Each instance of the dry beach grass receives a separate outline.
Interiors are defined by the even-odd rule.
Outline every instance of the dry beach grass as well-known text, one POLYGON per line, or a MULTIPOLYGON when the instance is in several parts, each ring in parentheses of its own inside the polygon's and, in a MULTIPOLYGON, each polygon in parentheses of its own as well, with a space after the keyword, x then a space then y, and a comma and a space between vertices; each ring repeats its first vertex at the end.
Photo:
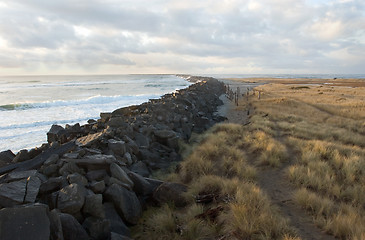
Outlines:
POLYGON ((185 194, 190 203, 183 209, 167 204, 160 208, 150 208, 144 215, 140 223, 134 230, 134 238, 139 239, 335 239, 365 239, 365 110, 365 89, 363 80, 342 80, 332 84, 335 80, 310 80, 298 83, 293 80, 257 79, 252 81, 272 82, 255 88, 261 92, 260 99, 251 93, 249 100, 241 98, 238 107, 231 105, 228 123, 218 124, 206 133, 191 139, 191 144, 183 147, 185 156, 179 171, 164 177, 170 180, 187 184, 189 191, 185 194), (197 203, 197 196, 214 196, 212 202, 205 204, 197 203), (215 216, 207 214, 215 210, 215 216))

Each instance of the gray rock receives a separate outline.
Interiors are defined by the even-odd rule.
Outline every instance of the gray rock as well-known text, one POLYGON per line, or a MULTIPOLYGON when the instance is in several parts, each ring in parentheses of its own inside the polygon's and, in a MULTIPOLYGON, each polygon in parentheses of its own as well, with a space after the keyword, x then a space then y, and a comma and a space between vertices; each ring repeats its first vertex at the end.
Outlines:
POLYGON ((95 193, 97 194, 99 193, 103 193, 105 190, 106 184, 105 186, 105 181, 103 180, 101 181, 94 181, 89 184, 90 189, 95 193))
POLYGON ((87 231, 92 240, 100 240, 109 239, 110 237, 110 223, 108 220, 94 217, 90 217, 86 218, 83 224, 84 229, 87 231))
POLYGON ((51 238, 49 239, 54 240, 64 240, 61 220, 59 214, 56 209, 53 209, 53 210, 49 212, 50 228, 51 238))
POLYGON ((175 204, 176 207, 182 207, 186 206, 187 203, 187 199, 182 195, 187 191, 187 186, 182 184, 176 183, 166 182, 162 184, 154 191, 153 196, 153 198, 160 204, 167 203, 171 202, 175 204))
POLYGON ((89 236, 85 230, 81 225, 72 215, 63 213, 59 213, 60 219, 62 226, 64 240, 89 240, 89 236))
POLYGON ((0 161, 5 162, 3 163, 8 163, 12 162, 13 158, 14 160, 15 155, 11 150, 8 150, 0 152, 0 161))
POLYGON ((103 168, 104 169, 108 169, 110 164, 118 161, 116 159, 113 155, 96 154, 98 155, 96 155, 86 156, 86 157, 79 159, 63 159, 61 160, 71 163, 71 162, 81 167, 85 167, 89 170, 95 170, 103 168))
POLYGON ((149 139, 144 135, 140 133, 136 133, 135 136, 135 141, 139 147, 146 148, 148 148, 150 143, 149 139))
POLYGON ((123 117, 112 117, 112 119, 111 117, 107 123, 107 127, 108 126, 115 128, 123 127, 125 124, 125 118, 123 117))
POLYGON ((133 172, 129 172, 128 175, 133 182, 134 184, 133 191, 138 195, 142 195, 144 196, 152 194, 152 193, 154 190, 153 185, 152 185, 143 177, 133 172))
POLYGON ((67 179, 70 184, 75 183, 80 184, 78 185, 86 186, 88 184, 88 180, 85 177, 78 173, 72 173, 74 174, 69 174, 67 177, 67 179))
POLYGON ((105 213, 103 205, 103 198, 101 194, 92 194, 94 195, 90 195, 86 196, 85 201, 84 207, 83 208, 83 212, 84 214, 100 218, 105 218, 105 213))
POLYGON ((90 181, 99 181, 104 179, 107 175, 107 171, 104 169, 99 169, 101 170, 96 170, 88 171, 86 175, 86 178, 90 181))
POLYGON ((41 180, 36 176, 30 176, 27 180, 26 191, 24 201, 24 203, 34 203, 38 194, 41 183, 41 180))
POLYGON ((67 135, 66 137, 67 132, 66 131, 62 126, 56 125, 52 125, 52 126, 48 133, 47 134, 47 139, 48 143, 57 142, 63 143, 66 141, 67 135))
POLYGON ((104 202, 105 216, 106 216, 105 219, 107 219, 110 223, 110 231, 113 232, 123 235, 128 236, 130 236, 130 230, 125 224, 117 212, 112 202, 106 202, 105 204, 104 202))
POLYGON ((107 183, 108 187, 109 186, 113 184, 116 184, 120 186, 129 190, 132 190, 132 187, 129 185, 121 181, 120 180, 113 177, 110 177, 107 183))
POLYGON ((0 184, 0 206, 5 207, 11 207, 15 205, 18 205, 23 203, 26 192, 27 179, 23 179, 23 180, 16 181, 8 183, 0 184))
POLYGON ((80 157, 80 154, 77 152, 73 152, 71 153, 66 153, 61 157, 71 159, 76 159, 80 157))
POLYGON ((55 177, 59 172, 59 165, 57 164, 52 164, 48 165, 44 165, 41 169, 40 171, 45 175, 49 177, 55 177))
POLYGON ((40 194, 44 194, 52 192, 57 191, 68 184, 67 180, 62 176, 58 177, 49 178, 48 180, 41 184, 39 191, 40 194))
POLYGON ((118 141, 113 139, 109 139, 108 142, 108 147, 113 153, 117 155, 122 156, 126 153, 126 145, 124 141, 118 141))
POLYGON ((82 174, 84 172, 75 164, 77 163, 71 162, 66 162, 59 170, 59 174, 66 177, 68 175, 74 173, 78 173, 82 174))
POLYGON ((104 195, 105 199, 109 200, 113 202, 117 210, 121 216, 124 220, 131 224, 137 224, 138 220, 140 217, 142 213, 142 209, 139 201, 135 193, 128 190, 116 184, 112 184, 105 192, 104 195))
POLYGON ((83 206, 85 201, 86 191, 86 190, 83 186, 76 184, 70 184, 70 185, 63 188, 59 191, 58 197, 57 206, 62 212, 72 214, 72 215, 78 213, 83 206))
POLYGON ((10 182, 18 180, 25 179, 31 176, 36 176, 37 174, 37 170, 30 170, 26 171, 14 171, 7 174, 6 178, 6 182, 10 182))
POLYGON ((125 161, 125 162, 127 165, 131 165, 133 162, 131 154, 128 152, 126 152, 123 157, 124 157, 125 161))
POLYGON ((111 176, 119 180, 123 183, 127 185, 129 189, 132 189, 134 184, 133 183, 133 182, 128 176, 124 170, 118 165, 114 163, 113 162, 110 166, 110 168, 111 176))
POLYGON ((32 205, 26 205, 21 207, 11 208, 5 208, 0 210, 0 240, 19 240, 23 239, 36 240, 50 240, 50 221, 47 214, 49 210, 47 205, 39 204, 32 205))
POLYGON ((130 167, 130 170, 144 177, 148 177, 150 174, 150 173, 145 163, 141 161, 139 161, 135 163, 130 167))
POLYGON ((12 162, 16 163, 25 161, 30 159, 30 157, 28 151, 29 150, 24 149, 22 150, 20 150, 16 155, 12 161, 12 162))
POLYGON ((126 236, 113 232, 111 232, 111 236, 110 240, 132 240, 132 239, 126 236))
POLYGON ((82 147, 88 147, 93 145, 100 141, 104 138, 105 133, 104 131, 102 132, 98 132, 93 134, 89 134, 83 137, 78 138, 76 142, 76 144, 82 147))
POLYGON ((53 154, 48 158, 47 159, 44 163, 44 165, 48 165, 47 166, 52 164, 56 164, 59 159, 59 158, 58 154, 53 154))

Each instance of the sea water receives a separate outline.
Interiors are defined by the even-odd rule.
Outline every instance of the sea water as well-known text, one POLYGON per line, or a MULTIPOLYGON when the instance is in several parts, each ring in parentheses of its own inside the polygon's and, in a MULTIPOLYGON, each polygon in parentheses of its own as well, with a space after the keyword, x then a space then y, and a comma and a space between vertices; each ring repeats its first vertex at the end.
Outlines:
POLYGON ((39 146, 47 141, 46 134, 53 124, 65 125, 78 123, 84 124, 90 119, 98 119, 101 112, 109 112, 119 108, 131 105, 140 104, 149 100, 188 86, 192 84, 185 79, 172 75, 101 75, 99 76, 16 76, 0 77, 0 151, 11 149, 14 153, 22 149, 29 149, 39 146))

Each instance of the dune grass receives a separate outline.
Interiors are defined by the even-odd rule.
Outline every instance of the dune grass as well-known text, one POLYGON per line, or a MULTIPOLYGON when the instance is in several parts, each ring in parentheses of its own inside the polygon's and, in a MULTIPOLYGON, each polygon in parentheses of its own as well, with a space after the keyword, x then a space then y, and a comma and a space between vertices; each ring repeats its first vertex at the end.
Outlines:
POLYGON ((188 190, 185 197, 189 200, 188 206, 182 209, 175 208, 172 204, 157 208, 150 208, 143 216, 140 224, 133 229, 133 238, 138 239, 269 239, 297 239, 293 231, 289 226, 287 220, 283 218, 271 203, 268 197, 258 186, 255 182, 257 169, 247 161, 246 153, 242 149, 245 131, 244 127, 236 124, 218 124, 206 133, 203 138, 196 142, 192 150, 185 146, 185 150, 191 152, 181 164, 179 172, 170 174, 169 178, 188 185, 188 190), (212 196, 213 200, 209 203, 202 204, 196 202, 197 196, 212 196), (215 211, 217 215, 201 218, 211 211, 215 211))
POLYGON ((192 136, 189 144, 181 143, 183 160, 178 167, 179 171, 162 176, 165 180, 183 183, 189 187, 185 196, 190 203, 184 208, 177 208, 170 204, 159 207, 149 207, 138 225, 133 228, 133 238, 138 239, 272 239, 296 240, 300 239, 291 228, 288 220, 284 218, 256 182, 259 171, 263 171, 268 168, 285 169, 286 178, 295 189, 293 202, 307 211, 317 226, 340 239, 365 240, 365 88, 334 87, 323 85, 311 85, 307 86, 295 85, 269 84, 260 87, 261 99, 251 95, 248 104, 246 99, 242 99, 236 111, 245 111, 250 107, 250 124, 246 126, 234 124, 218 124, 204 134, 192 136), (204 204, 196 202, 198 196, 212 196, 212 201, 204 204))
POLYGON ((266 134, 280 140, 291 152, 289 157, 293 161, 287 168, 287 177, 298 189, 293 200, 300 206, 307 210, 313 217, 315 223, 329 233, 341 239, 365 239, 365 148, 365 88, 332 87, 323 85, 306 87, 275 84, 270 84, 262 87, 261 100, 251 97, 251 103, 256 113, 251 119, 251 131, 263 131, 262 135, 266 134))

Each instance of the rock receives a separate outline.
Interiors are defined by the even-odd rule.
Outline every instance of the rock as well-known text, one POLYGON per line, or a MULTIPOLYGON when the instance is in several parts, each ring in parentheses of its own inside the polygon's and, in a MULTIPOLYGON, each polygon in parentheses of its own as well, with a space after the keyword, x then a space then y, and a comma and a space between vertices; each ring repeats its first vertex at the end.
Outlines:
POLYGON ((111 236, 110 240, 132 240, 132 239, 126 236, 118 234, 119 233, 111 232, 111 236))
POLYGON ((84 172, 75 164, 77 163, 71 162, 66 162, 59 170, 59 174, 66 177, 67 176, 70 174, 74 173, 78 173, 82 174, 84 172))
POLYGON ((155 130, 154 133, 155 136, 157 141, 158 142, 162 144, 167 145, 167 141, 169 138, 173 138, 176 137, 176 133, 174 131, 165 129, 166 130, 155 130))
POLYGON ((158 187, 164 183, 163 181, 155 179, 149 178, 144 178, 145 180, 149 182, 149 185, 150 183, 154 192, 158 187))
POLYGON ((134 184, 133 190, 137 195, 141 195, 144 196, 152 194, 152 193, 154 190, 152 185, 146 180, 141 176, 133 172, 129 172, 128 175, 133 182, 134 184))
POLYGON ((131 165, 133 162, 131 154, 128 152, 126 152, 123 157, 125 160, 125 162, 127 165, 131 165))
POLYGON ((61 126, 57 125, 52 125, 52 126, 48 133, 47 134, 47 139, 48 143, 57 142, 63 143, 66 142, 67 138, 66 134, 67 134, 66 130, 61 126))
POLYGON ((0 239, 3 240, 25 239, 44 240, 50 240, 50 222, 48 216, 48 206, 41 204, 34 204, 32 205, 26 205, 21 207, 0 209, 0 239))
POLYGON ((109 239, 110 237, 110 222, 107 220, 94 217, 90 217, 86 218, 83 224, 84 229, 88 232, 92 240, 100 240, 109 239))
POLYGON ((112 163, 117 162, 116 158, 112 155, 97 154, 97 155, 86 156, 85 158, 79 159, 62 159, 63 161, 70 162, 74 163, 80 167, 84 167, 90 170, 94 170, 98 169, 98 170, 103 168, 105 169, 109 169, 109 165, 112 163))
POLYGON ((129 150, 129 152, 133 153, 134 154, 138 154, 139 152, 139 148, 137 144, 137 143, 127 136, 123 136, 125 137, 123 139, 127 142, 126 144, 129 150))
POLYGON ((109 139, 108 142, 108 147, 113 153, 117 155, 122 156, 126 153, 126 145, 124 141, 118 141, 113 139, 109 139))
POLYGON ((82 186, 78 184, 70 184, 70 185, 63 188, 59 191, 57 204, 57 208, 61 210, 61 212, 72 214, 72 215, 78 213, 83 206, 85 201, 86 191, 86 189, 82 186))
POLYGON ((60 177, 56 177, 50 178, 46 181, 40 185, 39 192, 41 194, 46 194, 52 192, 57 191, 64 187, 64 186, 68 185, 68 183, 65 177, 61 176, 60 177))
POLYGON ((110 168, 111 176, 119 180, 123 183, 127 185, 129 189, 132 189, 134 184, 133 183, 133 182, 128 176, 123 169, 116 164, 114 163, 113 162, 110 166, 110 168))
POLYGON ((23 162, 13 164, 0 168, 0 175, 9 172, 13 170, 22 171, 39 168, 51 155, 56 154, 61 155, 72 150, 75 146, 75 142, 69 142, 67 143, 56 147, 56 146, 49 148, 45 150, 40 154, 34 158, 23 162))
POLYGON ((97 194, 99 193, 103 193, 105 190, 105 183, 103 179, 102 181, 98 181, 98 182, 95 181, 91 182, 89 186, 92 191, 97 194))
POLYGON ((77 152, 73 152, 71 153, 66 153, 61 157, 71 159, 76 159, 80 157, 80 154, 77 152))
POLYGON ((0 184, 0 206, 5 207, 11 207, 15 205, 18 205, 23 203, 26 192, 27 179, 23 179, 23 180, 16 181, 8 183, 0 184))
POLYGON ((145 163, 141 161, 137 161, 139 162, 134 163, 130 168, 131 171, 136 173, 144 177, 148 177, 150 174, 150 173, 145 163))
POLYGON ((101 170, 96 170, 88 171, 86 175, 86 178, 90 181, 95 181, 93 180, 99 181, 104 179, 107 175, 107 171, 104 169, 99 169, 101 170))
POLYGON ((142 209, 139 201, 135 193, 128 190, 116 184, 112 184, 105 192, 104 195, 105 199, 106 199, 113 202, 117 210, 121 216, 124 220, 131 224, 137 224, 138 220, 140 217, 142 213, 142 209))
POLYGON ((85 177, 78 173, 72 173, 74 174, 69 174, 67 177, 67 179, 70 184, 75 183, 80 184, 78 185, 86 186, 88 184, 88 180, 85 177))
POLYGON ((40 170, 42 173, 48 177, 55 177, 59 172, 59 165, 57 164, 53 164, 46 166, 47 165, 42 166, 42 168, 40 170))
POLYGON ((41 183, 41 180, 36 176, 30 176, 29 178, 28 176, 26 188, 25 197, 23 202, 26 203, 34 203, 38 194, 41 183))
POLYGON ((96 217, 101 218, 105 218, 105 213, 103 205, 103 198, 101 194, 94 194, 86 196, 85 201, 85 203, 83 209, 83 213, 87 215, 96 217))
POLYGON ((105 219, 107 219, 110 223, 110 231, 113 232, 123 235, 128 236, 130 236, 130 231, 128 227, 125 224, 117 212, 112 202, 106 202, 105 204, 104 202, 105 216, 106 216, 105 219))
POLYGON ((37 175, 37 170, 29 170, 27 171, 15 171, 8 173, 5 179, 6 182, 10 182, 18 180, 25 179, 31 176, 33 176, 32 177, 37 175))
POLYGON ((132 190, 132 187, 129 185, 125 183, 124 183, 118 179, 114 178, 115 177, 110 177, 107 183, 108 186, 109 184, 109 186, 113 184, 116 184, 123 187, 124 188, 129 189, 127 190, 132 190))
POLYGON ((30 159, 30 157, 28 151, 29 150, 23 149, 25 150, 20 150, 16 155, 12 161, 12 162, 16 163, 25 161, 30 159))
POLYGON ((59 214, 56 209, 53 209, 53 210, 49 212, 50 228, 51 238, 49 239, 54 240, 64 240, 61 220, 59 214))
POLYGON ((105 123, 106 122, 111 118, 112 114, 113 113, 106 112, 102 112, 101 111, 100 116, 101 121, 105 123))
POLYGON ((103 132, 96 132, 98 133, 90 134, 89 134, 83 137, 81 137, 76 140, 76 144, 82 147, 87 147, 91 146, 95 144, 99 141, 103 139, 105 133, 103 132))
POLYGON ((115 128, 123 127, 125 124, 125 118, 123 117, 111 117, 107 123, 107 126, 115 128))
POLYGON ((8 163, 12 162, 13 158, 14 160, 15 155, 11 150, 8 150, 0 152, 0 162, 8 163))
POLYGON ((64 240, 89 240, 89 237, 87 233, 80 223, 75 219, 72 215, 63 213, 59 213, 59 215, 62 226, 64 240))
POLYGON ((182 184, 176 183, 166 182, 162 184, 154 191, 153 196, 153 198, 160 204, 171 202, 175 204, 176 207, 183 207, 187 204, 187 200, 183 195, 187 190, 187 186, 182 184))
POLYGON ((135 141, 140 148, 148 148, 150 143, 149 144, 149 139, 144 135, 140 133, 136 133, 135 136, 135 141))

